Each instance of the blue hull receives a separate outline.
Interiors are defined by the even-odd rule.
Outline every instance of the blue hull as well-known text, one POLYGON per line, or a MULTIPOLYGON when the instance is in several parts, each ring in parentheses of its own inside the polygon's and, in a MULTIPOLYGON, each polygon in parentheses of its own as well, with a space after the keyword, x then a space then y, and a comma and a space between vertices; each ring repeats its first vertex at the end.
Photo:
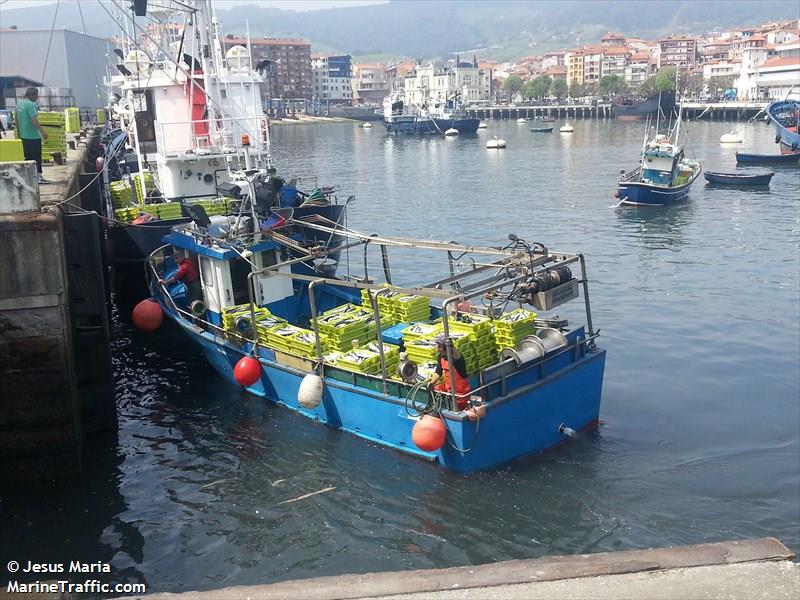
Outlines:
POLYGON ((732 174, 708 172, 703 174, 709 183, 721 185, 746 186, 768 186, 774 174, 773 172, 749 175, 747 174, 732 174))
POLYGON ((794 100, 787 100, 772 103, 767 107, 766 112, 776 131, 776 142, 780 142, 783 148, 788 152, 795 152, 800 150, 800 132, 797 125, 800 124, 800 101, 794 100))
POLYGON ((394 133, 418 135, 443 134, 447 129, 454 128, 458 130, 460 134, 473 134, 477 132, 480 120, 476 118, 450 119, 434 119, 421 118, 417 119, 400 120, 395 122, 385 122, 388 133, 394 133))
POLYGON ((785 154, 770 154, 772 155, 758 154, 742 153, 736 152, 736 159, 737 163, 750 164, 796 164, 800 159, 800 152, 785 154))
MULTIPOLYGON (((437 452, 425 452, 417 448, 412 441, 412 430, 417 420, 407 414, 402 393, 381 393, 379 378, 372 378, 375 390, 360 384, 369 376, 352 374, 352 380, 326 372, 322 403, 311 411, 298 405, 297 394, 301 382, 307 371, 280 363, 272 350, 260 347, 261 380, 247 391, 289 408, 309 418, 385 446, 431 461, 460 472, 469 472, 491 468, 523 456, 537 453, 563 442, 567 438, 558 430, 562 423, 578 431, 592 427, 598 423, 606 351, 580 352, 582 345, 569 350, 559 353, 543 363, 507 376, 503 383, 498 379, 489 390, 492 397, 485 417, 478 423, 469 421, 463 413, 443 412, 450 442, 437 452)), ((165 306, 165 311, 201 347, 212 366, 234 385, 233 366, 246 353, 239 348, 174 316, 165 306)))
POLYGON ((644 183, 631 181, 627 182, 620 182, 618 188, 618 195, 622 204, 628 205, 651 206, 663 206, 673 204, 684 199, 688 194, 692 184, 699 174, 699 169, 692 179, 687 183, 681 186, 673 187, 660 186, 644 183))

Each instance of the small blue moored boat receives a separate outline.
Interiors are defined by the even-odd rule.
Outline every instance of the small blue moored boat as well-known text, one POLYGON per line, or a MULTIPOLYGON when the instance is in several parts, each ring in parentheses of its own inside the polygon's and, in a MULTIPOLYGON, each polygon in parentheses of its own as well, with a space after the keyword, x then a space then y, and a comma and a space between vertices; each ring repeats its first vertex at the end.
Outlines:
POLYGON ((737 152, 736 157, 737 163, 750 164, 764 164, 787 165, 792 165, 797 164, 800 159, 800 151, 792 153, 776 154, 763 154, 745 153, 737 152))
POLYGON ((745 186, 769 186, 771 180, 775 172, 769 171, 758 173, 726 173, 707 171, 704 174, 705 179, 710 183, 720 185, 745 186))

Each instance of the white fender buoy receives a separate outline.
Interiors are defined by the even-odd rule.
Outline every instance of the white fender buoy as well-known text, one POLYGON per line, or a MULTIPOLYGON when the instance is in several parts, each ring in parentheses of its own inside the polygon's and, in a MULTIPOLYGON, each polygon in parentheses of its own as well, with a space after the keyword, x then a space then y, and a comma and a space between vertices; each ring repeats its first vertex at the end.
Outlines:
POLYGON ((303 408, 310 409, 314 409, 321 403, 323 388, 323 380, 318 376, 314 374, 307 374, 303 379, 299 387, 298 394, 298 402, 303 408))
POLYGON ((454 128, 450 128, 445 131, 444 135, 450 137, 459 135, 459 131, 454 128))

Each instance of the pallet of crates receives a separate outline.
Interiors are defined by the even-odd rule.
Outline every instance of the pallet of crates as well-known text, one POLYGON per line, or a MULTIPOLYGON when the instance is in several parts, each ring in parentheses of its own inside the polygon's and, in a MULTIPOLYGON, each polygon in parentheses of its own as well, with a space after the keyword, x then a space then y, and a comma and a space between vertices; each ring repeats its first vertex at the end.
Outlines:
POLYGON ((25 160, 24 156, 24 152, 21 139, 0 139, 0 162, 21 162, 25 160))
POLYGON ((65 131, 68 133, 76 133, 80 131, 81 127, 80 109, 76 107, 69 107, 64 110, 65 118, 65 131))
POLYGON ((49 162, 54 160, 52 155, 59 152, 66 159, 66 137, 65 126, 66 128, 65 116, 63 112, 47 112, 39 112, 37 116, 40 124, 48 135, 48 139, 42 140, 42 157, 45 162, 49 162))

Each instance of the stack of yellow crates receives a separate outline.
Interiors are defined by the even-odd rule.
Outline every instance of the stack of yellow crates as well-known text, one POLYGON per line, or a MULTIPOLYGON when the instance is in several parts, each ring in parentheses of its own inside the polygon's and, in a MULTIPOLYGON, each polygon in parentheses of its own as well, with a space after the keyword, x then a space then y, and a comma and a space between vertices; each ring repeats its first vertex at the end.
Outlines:
POLYGON ((317 319, 319 329, 321 334, 325 339, 328 349, 340 351, 346 351, 351 349, 356 339, 360 345, 377 338, 377 329, 373 313, 353 304, 345 304, 321 314, 317 319))
POLYGON ((75 133, 79 132, 81 127, 80 110, 76 107, 71 107, 64 110, 65 118, 65 129, 67 133, 75 133))
MULTIPOLYGON (((249 303, 222 308, 222 317, 223 327, 226 331, 241 335, 244 333, 236 328, 236 323, 239 317, 251 318, 251 308, 249 303)), ((264 307, 255 307, 256 322, 263 318, 271 317, 270 311, 264 307)))
POLYGON ((534 335, 536 331, 535 323, 536 313, 520 308, 509 313, 505 313, 493 321, 495 331, 496 345, 498 352, 505 348, 516 348, 517 344, 524 338, 530 335, 534 335))
POLYGON ((467 333, 472 340, 477 354, 478 368, 482 370, 497 363, 499 359, 499 353, 492 321, 486 316, 472 313, 462 314, 455 320, 449 320, 449 326, 452 331, 467 333))
POLYGON ((103 125, 101 124, 105 124, 107 120, 106 113, 105 109, 97 109, 96 111, 96 115, 97 123, 103 125))
POLYGON ((52 153, 61 153, 66 160, 65 114, 62 112, 38 112, 38 118, 39 122, 48 135, 48 139, 42 141, 42 155, 44 160, 49 162, 53 160, 52 153))
POLYGON ((141 185, 142 179, 144 179, 146 193, 158 188, 155 183, 154 173, 149 172, 145 172, 143 173, 136 173, 131 176, 135 192, 136 198, 139 204, 144 204, 145 193, 142 192, 141 185))
MULTIPOLYGON (((421 321, 426 321, 430 319, 430 306, 429 299, 421 296, 407 294, 395 291, 389 291, 377 296, 382 326, 400 323, 409 323, 421 321)), ((372 305, 370 295, 377 293, 361 289, 362 306, 371 309, 372 305)))

